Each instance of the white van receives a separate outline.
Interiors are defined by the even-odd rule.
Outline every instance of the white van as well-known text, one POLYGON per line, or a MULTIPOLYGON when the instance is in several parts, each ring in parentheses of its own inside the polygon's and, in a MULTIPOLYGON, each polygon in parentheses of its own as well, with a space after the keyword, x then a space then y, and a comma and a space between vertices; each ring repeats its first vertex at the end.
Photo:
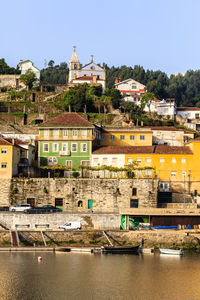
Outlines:
POLYGON ((81 228, 82 227, 80 222, 71 221, 71 222, 66 223, 65 225, 59 226, 59 229, 70 230, 75 229, 80 230, 81 228))

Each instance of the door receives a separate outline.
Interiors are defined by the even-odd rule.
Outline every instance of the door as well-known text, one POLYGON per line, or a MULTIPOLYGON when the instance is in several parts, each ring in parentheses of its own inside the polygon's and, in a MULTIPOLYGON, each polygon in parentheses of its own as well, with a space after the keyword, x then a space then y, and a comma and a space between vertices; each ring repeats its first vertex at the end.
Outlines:
POLYGON ((89 199, 88 202, 88 209, 92 209, 92 204, 93 204, 91 199, 89 199))
POLYGON ((55 198, 55 206, 60 209, 63 210, 63 198, 55 198))
POLYGON ((35 198, 27 198, 27 204, 30 204, 32 208, 33 207, 35 206, 35 198))

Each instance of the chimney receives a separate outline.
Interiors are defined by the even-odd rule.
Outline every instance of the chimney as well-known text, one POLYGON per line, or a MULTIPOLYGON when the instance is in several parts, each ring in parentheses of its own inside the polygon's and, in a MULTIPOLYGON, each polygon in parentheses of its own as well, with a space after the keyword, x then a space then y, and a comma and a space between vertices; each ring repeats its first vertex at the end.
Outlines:
POLYGON ((118 77, 117 76, 115 80, 115 84, 121 83, 120 82, 120 78, 118 77))

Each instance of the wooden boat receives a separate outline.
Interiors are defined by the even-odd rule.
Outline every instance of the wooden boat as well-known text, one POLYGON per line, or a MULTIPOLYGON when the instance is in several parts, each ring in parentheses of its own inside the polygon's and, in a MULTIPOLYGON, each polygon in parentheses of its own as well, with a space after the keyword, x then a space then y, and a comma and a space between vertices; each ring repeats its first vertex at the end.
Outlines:
POLYGON ((139 244, 138 246, 117 246, 119 247, 111 246, 102 246, 101 248, 103 253, 121 254, 129 254, 136 253, 134 254, 138 253, 139 248, 139 244))
POLYGON ((185 252, 181 249, 177 250, 164 248, 159 248, 159 249, 161 253, 161 254, 176 255, 183 255, 184 253, 185 252))

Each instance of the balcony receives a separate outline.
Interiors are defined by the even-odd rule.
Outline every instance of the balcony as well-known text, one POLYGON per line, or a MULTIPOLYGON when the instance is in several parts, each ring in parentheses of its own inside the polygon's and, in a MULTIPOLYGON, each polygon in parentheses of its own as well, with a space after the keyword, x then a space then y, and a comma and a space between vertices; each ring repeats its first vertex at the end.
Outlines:
POLYGON ((71 155, 71 151, 61 151, 58 153, 62 156, 70 156, 71 155))

